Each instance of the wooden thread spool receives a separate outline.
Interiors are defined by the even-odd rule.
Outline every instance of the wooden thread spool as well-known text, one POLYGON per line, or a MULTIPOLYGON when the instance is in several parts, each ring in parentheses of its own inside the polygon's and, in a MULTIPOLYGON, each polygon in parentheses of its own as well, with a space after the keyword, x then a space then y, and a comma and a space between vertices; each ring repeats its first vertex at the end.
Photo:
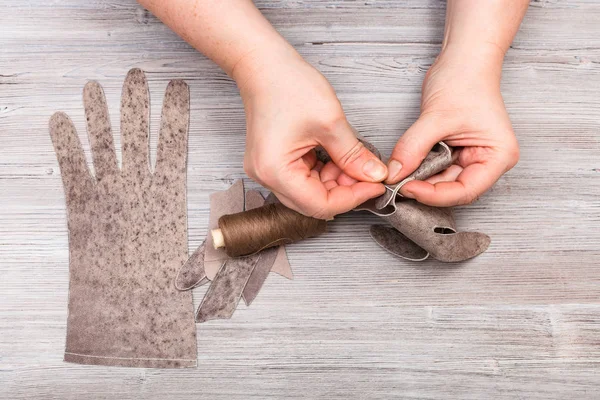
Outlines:
POLYGON ((325 220, 308 217, 288 208, 279 202, 239 213, 222 216, 218 222, 219 228, 211 231, 215 248, 224 248, 225 253, 232 257, 236 257, 254 254, 266 248, 287 244, 318 235, 326 231, 327 224, 325 220))

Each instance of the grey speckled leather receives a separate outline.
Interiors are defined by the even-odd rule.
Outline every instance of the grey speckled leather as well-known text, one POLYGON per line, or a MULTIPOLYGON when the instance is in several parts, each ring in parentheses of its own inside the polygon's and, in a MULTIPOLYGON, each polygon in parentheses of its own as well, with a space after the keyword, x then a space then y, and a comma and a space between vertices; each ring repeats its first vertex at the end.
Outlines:
POLYGON ((187 258, 187 221, 186 188, 187 139, 189 117, 189 89, 183 81, 171 81, 164 98, 155 172, 150 172, 149 155, 149 99, 146 78, 141 70, 133 69, 128 74, 123 87, 121 106, 121 123, 123 168, 118 167, 104 93, 98 83, 90 82, 85 86, 83 97, 88 130, 95 170, 95 178, 88 169, 83 150, 74 126, 66 114, 57 112, 50 120, 50 133, 60 166, 66 200, 69 235, 70 281, 65 361, 83 364, 167 368, 195 367, 197 363, 196 332, 191 292, 181 292, 174 289, 173 280, 178 268, 187 258))
POLYGON ((175 280, 175 285, 176 289, 182 291, 189 290, 202 285, 208 281, 205 273, 204 262, 206 242, 203 242, 194 252, 185 263, 179 271, 175 280))
POLYGON ((399 257, 412 261, 423 261, 429 257, 429 253, 420 247, 395 228, 381 225, 373 225, 370 229, 370 234, 376 243, 389 252, 399 257))
POLYGON ((355 211, 365 210, 379 216, 391 224, 396 230, 380 226, 371 227, 371 236, 380 246, 391 253, 403 258, 415 261, 424 260, 430 256, 442 262, 458 262, 474 257, 484 252, 490 246, 490 239, 487 235, 477 232, 457 232, 450 208, 437 208, 424 205, 412 200, 402 198, 398 192, 403 185, 412 180, 424 180, 448 168, 455 160, 457 153, 444 143, 440 141, 423 161, 417 170, 396 185, 388 186, 385 194, 358 206, 355 211))
MULTIPOLYGON (((424 205, 413 200, 404 199, 396 201, 396 212, 390 215, 381 217, 400 232, 430 254, 434 258, 443 262, 456 262, 465 260, 479 255, 489 247, 490 239, 487 235, 477 232, 457 232, 450 208, 437 208, 424 205)), ((401 252, 400 247, 394 250, 387 248, 392 252, 401 252)), ((375 239, 381 244, 379 240, 375 239)))
POLYGON ((457 153, 453 152, 449 146, 443 142, 438 142, 428 154, 417 169, 407 177, 398 183, 393 185, 386 185, 386 192, 381 196, 376 199, 375 206, 378 210, 383 209, 395 200, 401 188, 407 183, 413 180, 424 180, 448 168, 454 162, 454 158, 457 153))
POLYGON ((202 302, 196 313, 196 322, 200 323, 214 319, 223 319, 230 318, 235 310, 241 297, 242 291, 251 273, 261 256, 261 252, 257 254, 228 260, 219 271, 208 289, 202 302))

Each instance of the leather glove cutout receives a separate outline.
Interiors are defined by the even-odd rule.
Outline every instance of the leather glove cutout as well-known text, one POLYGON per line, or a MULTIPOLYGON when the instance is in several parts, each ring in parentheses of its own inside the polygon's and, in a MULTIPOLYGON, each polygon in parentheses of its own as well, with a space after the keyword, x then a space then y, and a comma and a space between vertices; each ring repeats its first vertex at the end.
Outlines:
POLYGON ((122 169, 118 166, 105 97, 101 85, 91 81, 84 87, 83 98, 95 175, 90 174, 81 144, 73 124, 67 115, 59 112, 50 119, 50 132, 60 167, 67 207, 69 238, 70 277, 67 334, 65 361, 84 364, 172 368, 195 367, 197 363, 196 330, 191 292, 178 292, 173 285, 173 277, 187 258, 187 220, 186 187, 187 141, 189 118, 189 89, 183 81, 170 81, 164 98, 155 170, 151 171, 149 159, 149 93, 144 73, 136 68, 128 73, 123 87, 121 107, 122 169))

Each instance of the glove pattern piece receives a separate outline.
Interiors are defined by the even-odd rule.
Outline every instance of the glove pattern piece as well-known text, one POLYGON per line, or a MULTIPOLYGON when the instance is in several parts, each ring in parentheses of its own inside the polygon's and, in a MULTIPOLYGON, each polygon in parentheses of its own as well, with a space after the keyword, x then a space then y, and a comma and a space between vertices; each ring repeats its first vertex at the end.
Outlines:
MULTIPOLYGON (((432 257, 443 262, 459 262, 479 255, 489 247, 490 239, 487 235, 479 232, 458 232, 450 208, 437 208, 428 206, 409 199, 400 199, 395 202, 395 212, 381 217, 388 222, 398 231, 382 230, 377 230, 376 226, 371 227, 371 236, 379 245, 392 253, 404 258, 410 259, 413 248, 400 241, 399 234, 406 238, 408 238, 432 257)), ((412 260, 419 261, 428 258, 425 257, 412 260)))
POLYGON ((457 155, 445 142, 439 142, 429 153, 418 168, 410 175, 399 183, 386 187, 386 192, 381 196, 370 200, 357 207, 356 211, 365 210, 379 216, 391 224, 394 229, 381 226, 372 226, 370 230, 371 236, 380 246, 396 256, 413 261, 423 261, 430 256, 442 262, 459 262, 476 256, 487 250, 491 241, 488 235, 477 232, 458 232, 450 208, 438 208, 425 205, 413 200, 403 198, 399 191, 404 184, 413 180, 424 180, 448 168, 455 160, 457 155))
POLYGON ((53 115, 48 126, 60 167, 66 201, 69 236, 70 280, 65 361, 83 364, 137 367, 172 368, 193 367, 197 365, 196 331, 191 293, 177 291, 173 284, 173 277, 187 258, 187 216, 186 193, 187 138, 189 119, 189 89, 183 81, 171 81, 165 91, 155 169, 152 173, 149 158, 149 93, 144 73, 136 68, 128 73, 123 86, 121 106, 122 168, 118 167, 105 97, 101 85, 91 81, 84 87, 83 98, 88 132, 96 175, 90 173, 75 127, 67 115, 59 112, 53 115))

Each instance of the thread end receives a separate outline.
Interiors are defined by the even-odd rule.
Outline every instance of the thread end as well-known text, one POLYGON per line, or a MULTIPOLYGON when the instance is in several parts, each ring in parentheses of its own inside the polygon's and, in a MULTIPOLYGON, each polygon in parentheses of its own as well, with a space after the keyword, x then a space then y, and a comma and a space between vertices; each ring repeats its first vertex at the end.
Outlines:
POLYGON ((225 247, 224 237, 222 232, 221 229, 216 228, 218 229, 215 229, 211 230, 211 233, 213 241, 213 245, 215 249, 225 247))

